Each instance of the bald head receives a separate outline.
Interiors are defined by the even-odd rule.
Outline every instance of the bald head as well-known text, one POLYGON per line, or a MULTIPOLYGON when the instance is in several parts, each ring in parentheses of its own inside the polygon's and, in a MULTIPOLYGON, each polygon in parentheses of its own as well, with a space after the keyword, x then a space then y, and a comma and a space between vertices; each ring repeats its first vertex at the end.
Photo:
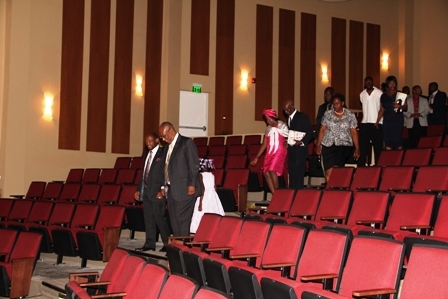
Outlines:
POLYGON ((173 141, 175 136, 177 133, 177 132, 171 122, 163 122, 159 127, 159 135, 162 140, 169 144, 173 141))

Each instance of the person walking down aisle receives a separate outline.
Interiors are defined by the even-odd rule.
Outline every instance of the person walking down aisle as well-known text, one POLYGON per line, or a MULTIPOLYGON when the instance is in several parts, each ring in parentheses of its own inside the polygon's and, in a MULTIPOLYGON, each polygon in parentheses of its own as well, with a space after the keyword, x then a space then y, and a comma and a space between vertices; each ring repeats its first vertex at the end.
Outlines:
POLYGON ((438 90, 438 83, 434 82, 431 82, 428 87, 428 98, 430 109, 430 113, 428 116, 428 121, 429 125, 436 125, 441 124, 446 125, 446 109, 447 95, 445 92, 438 90))
POLYGON ((306 160, 308 156, 308 144, 313 138, 313 130, 310 122, 308 116, 304 113, 297 111, 294 106, 294 102, 291 100, 287 100, 284 105, 284 111, 289 117, 287 121, 289 130, 305 133, 301 141, 296 141, 294 145, 288 145, 288 160, 289 182, 289 187, 296 190, 304 188, 304 178, 306 167, 306 160))
POLYGON ((416 148, 418 143, 419 138, 427 135, 427 127, 428 125, 427 116, 429 113, 429 107, 428 100, 421 96, 421 88, 418 84, 412 88, 412 95, 406 98, 408 108, 404 115, 409 135, 409 143, 410 148, 416 148))
POLYGON ((164 216, 165 212, 166 198, 159 195, 160 187, 164 182, 164 177, 165 153, 163 148, 159 146, 159 139, 156 133, 150 133, 145 136, 145 143, 148 150, 143 157, 143 166, 142 164, 143 173, 139 183, 138 188, 134 195, 134 200, 143 202, 143 210, 145 226, 146 240, 142 248, 136 248, 136 251, 142 251, 155 250, 156 244, 156 225, 159 229, 164 246, 160 251, 164 253, 165 247, 168 243, 168 237, 170 233, 168 224, 164 216))
POLYGON ((200 159, 200 172, 199 178, 202 184, 203 194, 197 198, 194 208, 190 229, 190 233, 196 233, 201 220, 204 213, 211 213, 218 214, 224 216, 225 214, 220 200, 216 191, 215 178, 212 172, 214 165, 212 160, 208 159, 200 159))
POLYGON ((386 150, 397 149, 402 149, 402 132, 404 124, 404 120, 403 111, 406 111, 407 109, 406 101, 400 103, 401 100, 397 101, 397 80, 395 76, 388 76, 386 79, 387 91, 381 95, 381 107, 379 116, 383 117, 383 134, 384 142, 386 150))
POLYGON ((284 145, 286 140, 285 138, 288 137, 288 126, 277 118, 277 112, 273 109, 263 109, 263 115, 266 125, 265 137, 259 151, 254 159, 249 163, 254 167, 257 163, 259 158, 266 149, 266 154, 264 158, 263 172, 272 195, 279 186, 278 177, 282 175, 286 157, 287 155, 287 150, 284 145))
POLYGON ((353 146, 355 147, 353 156, 355 161, 359 158, 360 154, 359 148, 357 128, 357 121, 354 113, 343 107, 346 98, 341 94, 335 93, 332 98, 333 108, 334 109, 326 112, 322 120, 322 125, 319 134, 316 153, 322 156, 321 160, 325 174, 325 178, 328 183, 333 167, 343 167, 353 151, 353 146))
POLYGON ((166 150, 165 169, 165 185, 160 186, 160 196, 166 196, 168 204, 168 209, 174 236, 188 236, 190 231, 190 226, 196 198, 202 194, 202 188, 198 177, 199 161, 197 149, 192 139, 178 134, 173 125, 169 122, 163 122, 159 127, 159 136, 170 146, 165 146, 166 150))

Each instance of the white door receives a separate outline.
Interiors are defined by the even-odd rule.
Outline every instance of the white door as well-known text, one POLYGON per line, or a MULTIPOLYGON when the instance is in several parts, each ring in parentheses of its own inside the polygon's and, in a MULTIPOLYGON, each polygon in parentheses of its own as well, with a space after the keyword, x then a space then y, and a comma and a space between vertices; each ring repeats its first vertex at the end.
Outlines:
POLYGON ((180 91, 180 101, 179 105, 180 109, 179 122, 179 133, 184 136, 193 137, 208 136, 208 93, 195 93, 188 91, 180 91))

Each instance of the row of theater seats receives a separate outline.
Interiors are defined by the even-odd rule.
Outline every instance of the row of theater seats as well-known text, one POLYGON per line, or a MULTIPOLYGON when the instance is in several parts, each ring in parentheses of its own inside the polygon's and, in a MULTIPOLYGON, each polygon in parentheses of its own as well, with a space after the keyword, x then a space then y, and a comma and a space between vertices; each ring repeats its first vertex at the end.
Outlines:
POLYGON ((429 147, 427 148, 420 148, 404 150, 399 150, 383 151, 380 156, 377 166, 395 166, 399 165, 410 166, 441 165, 448 165, 448 147, 438 147, 434 149, 429 147))
POLYGON ((111 253, 118 245, 126 208, 118 205, 107 205, 103 206, 92 204, 85 204, 44 201, 35 201, 23 199, 0 199, 0 227, 21 231, 27 231, 42 234, 42 243, 40 247, 40 252, 56 253, 58 257, 57 264, 61 263, 64 256, 78 256, 82 259, 81 267, 85 267, 88 260, 100 260, 107 261, 111 253))
POLYGON ((251 135, 245 135, 244 140, 242 135, 217 136, 205 137, 198 137, 192 138, 197 147, 204 146, 217 146, 224 145, 228 146, 245 144, 243 145, 250 145, 254 144, 259 145, 262 143, 264 135, 259 134, 255 134, 251 135))
POLYGON ((0 229, 0 297, 20 298, 28 296, 31 282, 31 278, 33 274, 39 251, 39 247, 41 243, 41 236, 42 235, 30 232, 18 232, 14 230, 0 229))
POLYGON ((204 287, 199 289, 199 285, 193 280, 186 276, 174 274, 169 275, 169 271, 166 267, 156 264, 150 263, 140 256, 130 255, 125 249, 117 248, 113 253, 109 262, 100 276, 98 272, 78 273, 72 273, 69 277, 69 281, 65 287, 65 294, 60 294, 60 297, 85 299, 94 297, 97 298, 116 298, 139 299, 228 299, 232 298, 216 290, 204 287))
MULTIPOLYGON (((443 283, 445 267, 448 266, 448 246, 423 245, 419 244, 414 246, 407 263, 407 270, 402 272, 406 246, 403 242, 375 236, 353 236, 336 230, 308 228, 299 223, 285 224, 240 219, 212 214, 205 214, 195 236, 190 240, 175 240, 167 248, 168 259, 172 273, 178 273, 190 276, 201 284, 233 295, 234 299, 260 298, 300 298, 304 290, 317 292, 329 298, 352 298, 352 295, 364 298, 370 296, 390 294, 396 299, 400 284, 400 278, 404 276, 404 282, 401 298, 444 298, 448 293, 448 287, 443 283), (347 297, 339 297, 333 293, 322 291, 322 287, 347 297), (415 290, 419 291, 413 296, 415 290)), ((311 298, 328 298, 315 296, 311 298)))

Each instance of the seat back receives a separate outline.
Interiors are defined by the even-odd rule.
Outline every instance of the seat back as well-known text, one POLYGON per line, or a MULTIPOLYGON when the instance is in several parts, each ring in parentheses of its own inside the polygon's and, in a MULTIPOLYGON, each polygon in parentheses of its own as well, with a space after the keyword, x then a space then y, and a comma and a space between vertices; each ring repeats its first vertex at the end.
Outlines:
POLYGON ((295 191, 294 189, 277 189, 274 193, 269 204, 267 208, 267 212, 269 213, 278 214, 282 216, 288 217, 289 216, 289 212, 294 197, 295 191))
MULTIPOLYGON (((233 190, 235 200, 237 200, 238 196, 238 185, 247 185, 248 181, 249 174, 249 170, 247 169, 231 169, 226 171, 223 187, 224 188, 233 190)), ((233 156, 236 157, 240 157, 238 156, 233 156)))
POLYGON ((44 192, 46 186, 46 182, 34 181, 32 181, 26 194, 25 199, 30 199, 39 200, 41 199, 44 192))
POLYGON ((136 285, 141 272, 143 268, 146 263, 144 259, 141 257, 130 255, 127 258, 114 283, 109 285, 106 292, 111 293, 122 292, 131 293, 136 285))
POLYGON ((381 173, 381 167, 371 166, 373 167, 360 167, 356 169, 353 179, 350 186, 350 190, 355 191, 365 189, 376 190, 378 187, 380 177, 381 173))
POLYGON ((101 171, 101 169, 97 168, 89 168, 85 170, 84 175, 82 180, 82 184, 94 184, 98 183, 99 176, 101 171))
POLYGON ((328 218, 338 218, 344 223, 346 222, 348 213, 352 198, 352 191, 332 190, 324 190, 316 215, 315 220, 319 221, 322 220, 330 220, 328 218))
POLYGON ((221 187, 223 183, 224 177, 224 169, 215 169, 213 172, 213 174, 215 178, 215 186, 217 187, 221 187))
POLYGON ((331 175, 327 183, 326 189, 349 189, 350 187, 354 171, 354 167, 334 167, 331 173, 331 175))
POLYGON ((226 170, 233 169, 242 169, 247 167, 248 160, 247 155, 235 155, 231 156, 228 156, 226 160, 225 168, 226 170))
POLYGON ((200 286, 192 279, 186 276, 175 274, 171 274, 164 285, 162 290, 158 298, 159 299, 174 299, 172 298, 181 299, 192 299, 196 293, 200 286))
POLYGON ((225 143, 225 137, 223 136, 211 136, 210 138, 209 136, 209 141, 208 146, 217 145, 224 145, 225 143))
POLYGON ((62 191, 59 197, 59 201, 69 201, 76 202, 78 198, 81 188, 81 184, 77 183, 71 183, 69 184, 64 184, 62 191))
POLYGON ((138 185, 142 177, 143 173, 143 169, 141 168, 139 169, 137 169, 135 178, 134 183, 134 185, 138 185))
POLYGON ((301 189, 296 192, 290 211, 290 216, 303 218, 308 219, 314 219, 315 217, 320 200, 322 194, 322 190, 310 189, 301 189))
POLYGON ((115 184, 116 179, 118 171, 116 170, 118 169, 102 169, 100 177, 98 183, 101 184, 115 184))
POLYGON ((248 155, 249 157, 253 157, 253 156, 257 155, 260 148, 260 144, 251 144, 249 145, 248 146, 248 155))
MULTIPOLYGON (((431 165, 448 165, 448 147, 438 147, 440 148, 436 148, 435 151, 431 165)), ((446 138, 447 139, 448 141, 448 138, 446 138)))
POLYGON ((116 169, 124 169, 129 168, 130 162, 131 164, 131 157, 117 157, 115 162, 114 167, 116 169))
POLYGON ((223 169, 225 164, 225 156, 223 155, 209 155, 207 158, 213 161, 213 166, 214 164, 215 169, 223 169))
POLYGON ((208 137, 195 137, 194 139, 193 137, 194 144, 195 142, 196 147, 203 146, 207 146, 208 142, 208 137))
POLYGON ((394 240, 390 240, 371 237, 359 236, 355 236, 352 242, 345 267, 342 276, 339 294, 352 298, 353 291, 389 288, 398 290, 404 254, 404 244, 394 240))
POLYGON ((354 195, 354 199, 349 216, 347 223, 349 225, 356 225, 358 221, 370 221, 377 222, 381 221, 384 223, 389 202, 390 193, 386 192, 377 191, 373 192, 369 192, 361 191, 363 192, 358 192, 354 195))
POLYGON ((126 298, 131 299, 149 299, 158 298, 163 286, 167 280, 169 271, 168 269, 160 265, 153 264, 148 263, 144 267, 138 279, 137 283, 132 291, 126 298), (147 283, 150 281, 152 283, 147 283))
POLYGON ((122 222, 124 216, 125 208, 121 206, 112 205, 109 205, 101 207, 99 216, 95 226, 95 231, 99 233, 99 232, 103 232, 104 227, 105 228, 116 227, 121 227, 122 222))
POLYGON ((218 227, 221 220, 221 215, 210 213, 205 213, 202 217, 196 232, 194 236, 194 241, 198 241, 211 242, 217 232, 218 227))
POLYGON ((77 204, 75 213, 72 219, 71 226, 71 228, 75 228, 81 225, 82 226, 90 226, 92 227, 92 229, 95 224, 99 210, 99 206, 97 205, 79 204, 77 204))
POLYGON ((62 190, 64 184, 60 182, 49 182, 46 187, 44 192, 42 196, 42 199, 46 200, 50 200, 54 201, 58 200, 62 190))
POLYGON ((227 156, 236 155, 246 155, 247 153, 247 145, 245 144, 240 144, 236 145, 232 145, 228 146, 227 152, 227 156))
POLYGON ((442 136, 440 135, 438 136, 432 136, 420 137, 417 147, 418 148, 432 148, 433 150, 438 147, 441 146, 442 142, 442 136))
POLYGON ((381 167, 388 166, 396 166, 401 165, 404 153, 404 150, 383 150, 381 153, 377 163, 376 162, 376 166, 383 166, 381 167))
POLYGON ((429 165, 430 160, 432 152, 432 148, 418 148, 414 149, 410 149, 406 150, 402 163, 403 166, 415 166, 417 167, 422 166, 429 165))
POLYGON ((81 191, 78 197, 78 202, 82 202, 95 203, 97 202, 99 194, 101 189, 101 185, 97 184, 87 184, 82 186, 81 191))
POLYGON ((242 144, 242 136, 238 135, 233 135, 231 136, 227 136, 226 139, 226 146, 242 144))
POLYGON ((199 159, 200 158, 205 158, 207 155, 208 147, 206 146, 197 146, 197 151, 199 159))
POLYGON ((401 291, 401 298, 406 299, 431 298, 448 298, 448 287, 446 283, 446 270, 448 266, 448 247, 428 246, 415 244, 413 248, 407 268, 401 291))
POLYGON ((32 224, 30 223, 41 224, 48 224, 48 221, 50 217, 53 207, 53 203, 49 201, 38 201, 34 203, 28 216, 27 223, 32 224))
POLYGON ((238 239, 241 228, 243 222, 241 218, 234 217, 228 216, 223 216, 220 221, 217 230, 220 233, 216 233, 209 247, 211 248, 234 247, 238 239))
POLYGON ((448 196, 446 195, 441 198, 437 216, 436 220, 434 225, 433 236, 437 237, 448 238, 448 196))
POLYGON ((439 125, 428 125, 427 130, 427 136, 442 136, 444 132, 445 128, 445 125, 443 124, 439 125))
POLYGON ((6 220, 8 217, 14 202, 14 199, 0 198, 0 222, 6 220))
POLYGON ((25 222, 31 210, 34 201, 28 200, 19 199, 14 201, 14 204, 9 214, 8 219, 9 220, 21 222, 25 222))
POLYGON ((116 248, 111 255, 111 256, 103 271, 99 280, 102 281, 107 281, 114 282, 117 278, 126 261, 129 254, 125 249, 120 248, 116 248))
POLYGON ((70 169, 70 170, 65 181, 65 183, 81 183, 84 171, 84 169, 70 169))
POLYGON ((426 167, 421 167, 418 171, 416 179, 413 188, 413 192, 434 192, 436 193, 440 191, 448 191, 448 166, 424 166, 426 167))
POLYGON ((49 222, 49 225, 54 225, 67 227, 70 223, 71 221, 76 207, 74 203, 71 203, 59 202, 54 204, 54 207, 48 222, 49 222))
POLYGON ((121 187, 120 185, 102 185, 100 193, 98 197, 98 203, 101 204, 117 204, 120 195, 121 187))
POLYGON ((208 148, 208 155, 213 155, 211 156, 220 155, 226 155, 226 146, 224 145, 209 145, 208 148))
POLYGON ((122 186, 117 205, 123 205, 125 206, 135 202, 134 197, 134 195, 137 189, 137 186, 135 185, 126 185, 122 186))
MULTIPOLYGON (((296 280, 299 281, 302 276, 316 275, 324 273, 331 273, 338 274, 340 278, 344 266, 349 244, 349 239, 347 235, 337 231, 315 229, 311 229, 308 234, 304 248, 297 267, 297 276, 296 280)), ((337 291, 340 281, 338 278, 334 287, 337 291)))
POLYGON ((122 184, 133 184, 135 177, 136 173, 136 169, 119 169, 118 172, 116 179, 115 184, 119 185, 122 184))
POLYGON ((414 170, 414 167, 406 166, 395 166, 393 167, 387 167, 383 168, 382 172, 381 181, 379 188, 380 191, 403 190, 410 190, 412 182, 414 170))
POLYGON ((7 262, 9 262, 10 255, 15 242, 17 237, 18 231, 14 230, 4 229, 0 229, 0 241, 1 239, 0 246, 0 253, 2 253, 5 255, 0 256, 0 261, 7 262))
POLYGON ((400 231, 402 226, 429 226, 430 224, 432 214, 435 200, 435 196, 433 194, 415 193, 398 193, 395 197, 391 206, 385 228, 391 230, 400 231))
POLYGON ((131 164, 129 168, 134 169, 138 169, 142 168, 143 158, 140 156, 135 156, 137 157, 133 157, 132 160, 131 164))
POLYGON ((260 145, 261 143, 261 136, 263 135, 245 135, 244 138, 243 144, 250 145, 260 145))
POLYGON ((41 234, 29 232, 20 232, 13 249, 11 253, 10 261, 11 260, 23 258, 36 258, 39 251, 42 236, 41 234))

